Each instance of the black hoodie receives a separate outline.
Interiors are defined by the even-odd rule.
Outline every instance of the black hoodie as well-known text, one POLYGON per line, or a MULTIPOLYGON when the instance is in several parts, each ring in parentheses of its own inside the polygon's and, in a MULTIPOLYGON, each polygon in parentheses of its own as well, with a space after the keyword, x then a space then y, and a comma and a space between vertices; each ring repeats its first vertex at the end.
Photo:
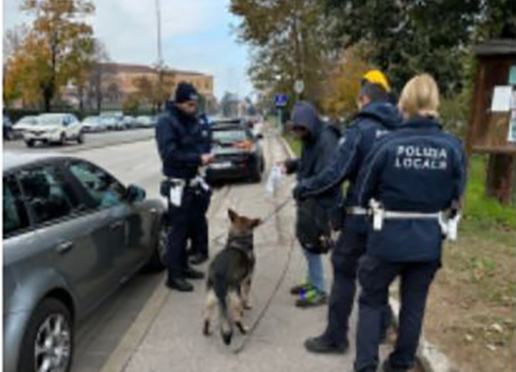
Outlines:
MULTIPOLYGON (((339 140, 340 134, 337 128, 326 124, 321 121, 315 108, 309 102, 299 102, 293 107, 292 116, 293 128, 302 127, 308 130, 309 134, 302 142, 301 158, 287 162, 287 171, 290 173, 296 172, 298 181, 310 178, 323 170, 325 166, 331 158, 339 140)), ((340 186, 336 184, 336 187, 331 188, 316 197, 316 198, 324 208, 329 208, 338 205, 342 199, 342 192, 340 186)))

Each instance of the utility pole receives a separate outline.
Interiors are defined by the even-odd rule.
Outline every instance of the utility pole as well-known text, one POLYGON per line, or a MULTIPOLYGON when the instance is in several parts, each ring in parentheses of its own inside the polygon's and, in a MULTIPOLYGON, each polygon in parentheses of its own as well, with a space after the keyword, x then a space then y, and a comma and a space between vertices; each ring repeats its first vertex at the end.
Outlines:
POLYGON ((157 101, 157 109, 161 111, 161 107, 163 104, 163 100, 166 100, 165 96, 164 87, 164 65, 162 49, 161 28, 161 13, 160 0, 155 0, 156 13, 157 23, 157 70, 158 74, 157 101))
POLYGON ((160 0, 155 0, 156 11, 157 25, 157 50, 158 58, 157 65, 161 67, 163 63, 162 47, 161 38, 161 15, 160 0))

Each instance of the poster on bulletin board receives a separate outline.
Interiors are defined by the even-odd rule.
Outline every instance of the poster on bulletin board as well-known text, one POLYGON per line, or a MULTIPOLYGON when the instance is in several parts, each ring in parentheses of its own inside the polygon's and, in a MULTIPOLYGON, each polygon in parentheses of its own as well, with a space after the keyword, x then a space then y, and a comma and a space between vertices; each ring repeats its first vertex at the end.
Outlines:
POLYGON ((516 85, 516 65, 514 65, 510 67, 509 74, 509 81, 508 83, 512 85, 516 85))
POLYGON ((515 143, 516 143, 516 110, 512 110, 511 116, 509 124, 508 138, 508 142, 515 143))

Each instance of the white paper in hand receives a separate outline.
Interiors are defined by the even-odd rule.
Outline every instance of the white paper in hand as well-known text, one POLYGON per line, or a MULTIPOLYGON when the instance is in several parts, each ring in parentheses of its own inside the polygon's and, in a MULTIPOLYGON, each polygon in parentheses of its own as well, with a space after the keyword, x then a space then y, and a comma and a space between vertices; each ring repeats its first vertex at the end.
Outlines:
POLYGON ((177 207, 181 206, 183 191, 183 185, 175 185, 170 188, 170 200, 171 204, 177 207))
POLYGON ((280 167, 276 165, 272 167, 267 181, 266 188, 267 191, 272 194, 275 190, 278 183, 282 176, 281 168, 280 167))

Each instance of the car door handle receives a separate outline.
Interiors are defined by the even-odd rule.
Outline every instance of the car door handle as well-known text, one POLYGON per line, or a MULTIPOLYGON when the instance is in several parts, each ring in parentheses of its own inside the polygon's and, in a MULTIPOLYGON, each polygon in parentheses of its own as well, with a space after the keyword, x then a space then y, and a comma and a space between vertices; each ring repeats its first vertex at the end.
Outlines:
POLYGON ((74 245, 73 242, 69 241, 65 241, 60 243, 59 243, 56 248, 56 250, 59 254, 63 254, 67 252, 72 249, 74 245))
POLYGON ((118 222, 114 222, 110 224, 110 229, 112 230, 116 230, 122 227, 123 226, 123 222, 121 221, 116 221, 118 222))

